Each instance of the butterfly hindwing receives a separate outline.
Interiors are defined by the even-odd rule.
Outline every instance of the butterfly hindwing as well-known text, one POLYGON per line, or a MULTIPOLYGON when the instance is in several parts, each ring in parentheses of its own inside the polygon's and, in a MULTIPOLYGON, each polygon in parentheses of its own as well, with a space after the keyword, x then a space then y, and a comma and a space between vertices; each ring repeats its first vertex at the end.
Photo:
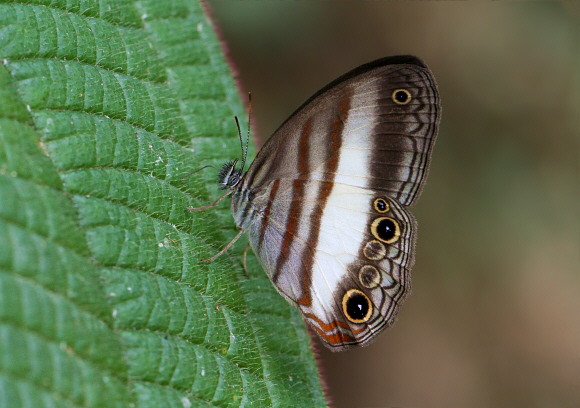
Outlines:
POLYGON ((316 200, 317 193, 325 188, 326 182, 313 180, 301 181, 308 193, 297 197, 290 194, 296 181, 285 179, 273 184, 264 196, 254 199, 256 208, 263 208, 248 231, 251 244, 265 270, 281 294, 298 307, 323 340, 333 348, 342 349, 355 344, 365 344, 379 331, 393 322, 400 305, 410 290, 410 272, 413 262, 415 235, 415 222, 411 215, 394 200, 366 189, 336 183, 323 209, 316 200), (353 290, 369 299, 369 315, 361 319, 350 319, 344 308, 345 296, 353 290), (383 219, 391 222, 391 235, 377 227, 383 219))

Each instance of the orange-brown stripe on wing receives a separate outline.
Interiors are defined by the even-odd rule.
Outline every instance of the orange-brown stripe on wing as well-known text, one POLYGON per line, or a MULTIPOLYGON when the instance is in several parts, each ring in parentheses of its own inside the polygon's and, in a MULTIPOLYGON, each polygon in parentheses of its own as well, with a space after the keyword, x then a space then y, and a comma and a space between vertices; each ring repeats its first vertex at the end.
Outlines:
POLYGON ((334 346, 352 343, 356 343, 357 341, 355 337, 350 336, 346 335, 339 331, 335 334, 328 334, 323 331, 317 327, 313 326, 318 335, 325 341, 329 344, 334 346))
MULTIPOLYGON (((305 180, 298 179, 293 181, 290 207, 280 248, 272 281, 276 283, 280 273, 287 261, 294 238, 298 229, 303 206, 301 200, 304 195, 304 188, 305 180)), ((298 167, 301 174, 307 174, 309 170, 309 161, 310 151, 309 138, 311 134, 311 130, 312 118, 309 118, 305 123, 300 136, 298 150, 298 167)))
POLYGON ((339 345, 347 343, 358 343, 356 336, 368 330, 367 328, 356 330, 351 329, 349 325, 340 321, 333 321, 329 323, 325 323, 316 316, 310 313, 305 313, 304 316, 309 319, 314 321, 318 325, 312 325, 321 338, 332 345, 339 345), (348 330, 353 336, 347 334, 341 331, 340 328, 348 330), (336 334, 331 334, 331 333, 336 330, 336 334))
POLYGON ((333 187, 335 174, 338 167, 342 142, 342 133, 347 119, 350 102, 352 95, 352 89, 346 88, 341 96, 337 114, 331 125, 330 133, 329 148, 330 155, 325 163, 325 167, 324 172, 327 176, 327 181, 322 184, 317 197, 317 205, 315 211, 310 218, 311 222, 307 247, 303 250, 302 257, 304 268, 301 278, 302 291, 302 297, 298 300, 298 304, 305 306, 310 306, 312 302, 310 288, 312 280, 312 269, 315 253, 318 243, 322 218, 325 207, 333 187))
POLYGON ((304 316, 310 319, 315 321, 322 329, 328 332, 340 327, 344 328, 350 331, 352 331, 351 330, 349 325, 341 321, 336 321, 336 320, 329 323, 325 323, 319 318, 313 314, 309 313, 304 313, 304 316))

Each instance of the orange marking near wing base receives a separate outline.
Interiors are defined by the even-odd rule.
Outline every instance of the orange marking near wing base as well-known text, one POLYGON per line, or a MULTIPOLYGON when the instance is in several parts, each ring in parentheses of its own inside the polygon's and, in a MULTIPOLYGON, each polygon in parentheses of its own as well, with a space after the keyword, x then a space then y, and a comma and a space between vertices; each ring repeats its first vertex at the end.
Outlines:
POLYGON ((351 336, 345 335, 339 331, 337 334, 328 335, 320 329, 316 327, 314 327, 317 332, 322 339, 332 345, 338 345, 342 344, 355 343, 357 342, 356 338, 351 336))
POLYGON ((304 316, 315 321, 322 329, 326 331, 330 331, 338 327, 341 327, 351 331, 351 329, 349 325, 343 322, 337 321, 331 321, 333 322, 327 324, 314 315, 309 313, 304 313, 304 316))
POLYGON ((316 322, 320 327, 314 325, 312 326, 323 340, 327 341, 330 344, 335 345, 358 342, 357 338, 361 334, 368 330, 368 328, 358 329, 353 329, 346 323, 339 321, 333 321, 329 323, 325 323, 320 319, 314 315, 309 313, 304 313, 304 316, 316 322), (354 335, 352 336, 343 333, 340 328, 346 329, 354 335), (335 330, 337 330, 336 334, 329 334, 327 333, 335 330))

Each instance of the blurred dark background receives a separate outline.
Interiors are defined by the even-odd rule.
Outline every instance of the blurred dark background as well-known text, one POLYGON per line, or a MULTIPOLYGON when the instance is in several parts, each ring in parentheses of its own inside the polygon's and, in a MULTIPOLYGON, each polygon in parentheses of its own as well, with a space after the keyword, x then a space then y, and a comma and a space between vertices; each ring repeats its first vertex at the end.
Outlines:
POLYGON ((578 2, 270 2, 236 2, 208 1, 246 91, 252 91, 254 128, 264 141, 290 113, 309 96, 335 78, 358 65, 391 54, 414 54, 424 59, 437 77, 444 112, 428 181, 418 204, 412 209, 419 222, 417 261, 413 271, 413 293, 402 308, 398 322, 367 348, 334 355, 317 342, 328 390, 336 407, 550 407, 580 407, 580 256, 578 143, 580 130, 580 7, 578 2))

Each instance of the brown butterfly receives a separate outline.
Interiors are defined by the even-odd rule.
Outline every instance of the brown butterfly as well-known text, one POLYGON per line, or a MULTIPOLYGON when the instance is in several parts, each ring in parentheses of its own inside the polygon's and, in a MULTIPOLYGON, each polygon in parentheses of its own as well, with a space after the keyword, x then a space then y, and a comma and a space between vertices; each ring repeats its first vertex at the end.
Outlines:
POLYGON ((400 306, 411 290, 410 272, 414 262, 416 223, 407 208, 417 200, 427 174, 440 119, 440 105, 437 87, 432 73, 420 59, 412 56, 394 56, 377 60, 361 66, 335 80, 311 97, 287 119, 264 145, 246 173, 233 162, 226 163, 220 172, 219 181, 223 188, 230 189, 232 213, 238 227, 249 234, 250 245, 276 288, 289 302, 296 306, 328 347, 336 351, 367 344, 381 331, 394 322, 400 306))

